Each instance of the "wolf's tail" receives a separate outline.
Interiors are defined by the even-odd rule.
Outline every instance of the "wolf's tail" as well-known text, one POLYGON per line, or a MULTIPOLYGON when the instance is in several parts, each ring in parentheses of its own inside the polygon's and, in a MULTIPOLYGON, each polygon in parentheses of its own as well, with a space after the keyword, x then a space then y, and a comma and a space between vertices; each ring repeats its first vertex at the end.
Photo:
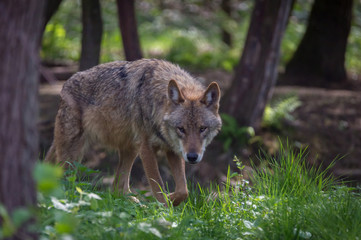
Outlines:
POLYGON ((55 146, 54 142, 53 142, 49 150, 48 151, 44 160, 44 162, 51 163, 56 163, 56 157, 55 148, 56 150, 55 146))

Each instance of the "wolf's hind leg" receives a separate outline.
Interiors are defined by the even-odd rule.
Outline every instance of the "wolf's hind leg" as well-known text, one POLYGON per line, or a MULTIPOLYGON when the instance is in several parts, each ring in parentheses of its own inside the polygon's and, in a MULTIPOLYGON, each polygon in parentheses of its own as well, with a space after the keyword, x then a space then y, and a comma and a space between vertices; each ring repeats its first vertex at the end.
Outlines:
POLYGON ((82 121, 80 112, 70 108, 66 103, 62 102, 56 120, 55 124, 54 139, 56 158, 56 162, 67 167, 66 161, 79 161, 83 156, 84 145, 85 141, 84 136, 84 131, 82 125, 82 121))
POLYGON ((133 148, 125 150, 124 150, 120 148, 118 150, 119 159, 119 163, 116 172, 113 184, 113 189, 115 190, 117 189, 124 194, 130 193, 129 180, 132 167, 134 162, 137 155, 137 151, 133 148))
POLYGON ((78 137, 74 139, 73 139, 67 143, 63 142, 58 143, 56 151, 57 160, 56 164, 57 163, 66 168, 68 168, 70 164, 70 162, 79 161, 79 162, 82 160, 83 154, 84 141, 80 138, 82 137, 78 137))
POLYGON ((51 163, 53 163, 53 165, 56 161, 56 153, 54 141, 53 141, 51 146, 46 154, 45 159, 44 157, 44 162, 51 163))
POLYGON ((178 205, 188 197, 188 192, 185 174, 185 161, 173 152, 169 151, 168 153, 167 151, 167 157, 173 177, 175 181, 176 185, 175 190, 173 193, 169 194, 170 199, 175 207, 176 206, 178 205))

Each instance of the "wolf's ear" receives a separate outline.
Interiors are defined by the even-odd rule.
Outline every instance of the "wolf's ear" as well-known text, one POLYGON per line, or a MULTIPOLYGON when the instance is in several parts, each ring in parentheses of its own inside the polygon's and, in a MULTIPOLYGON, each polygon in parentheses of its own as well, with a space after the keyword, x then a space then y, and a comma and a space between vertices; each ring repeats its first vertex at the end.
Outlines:
POLYGON ((205 104, 207 107, 211 107, 211 106, 216 108, 217 111, 219 107, 220 93, 220 89, 217 83, 216 82, 212 82, 208 87, 205 92, 203 97, 201 100, 201 102, 205 104))
POLYGON ((178 86, 178 85, 174 79, 170 80, 168 87, 168 97, 173 103, 178 104, 182 103, 184 102, 184 98, 178 86))

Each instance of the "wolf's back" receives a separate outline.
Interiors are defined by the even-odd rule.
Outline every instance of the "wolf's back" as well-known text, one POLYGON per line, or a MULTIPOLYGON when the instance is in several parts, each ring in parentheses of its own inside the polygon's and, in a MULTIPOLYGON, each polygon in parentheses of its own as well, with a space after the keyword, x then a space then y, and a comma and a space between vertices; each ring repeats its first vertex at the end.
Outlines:
POLYGON ((169 81, 175 79, 184 92, 196 93, 205 91, 203 85, 179 67, 166 61, 151 59, 143 59, 137 61, 129 62, 121 61, 102 64, 85 71, 77 73, 70 78, 64 85, 61 93, 62 99, 74 108, 78 109, 82 112, 91 109, 93 114, 109 115, 109 121, 131 122, 139 127, 150 129, 158 125, 162 121, 167 101, 167 89, 169 81))
POLYGON ((119 94, 122 96, 138 98, 141 93, 153 93, 166 95, 168 82, 172 79, 176 80, 179 85, 184 88, 192 88, 193 91, 204 90, 204 86, 186 72, 177 66, 166 61, 153 59, 142 59, 132 62, 120 61, 102 64, 82 72, 75 73, 63 86, 62 94, 70 94, 78 103, 94 104, 103 100, 105 94, 109 94, 112 96, 119 94))

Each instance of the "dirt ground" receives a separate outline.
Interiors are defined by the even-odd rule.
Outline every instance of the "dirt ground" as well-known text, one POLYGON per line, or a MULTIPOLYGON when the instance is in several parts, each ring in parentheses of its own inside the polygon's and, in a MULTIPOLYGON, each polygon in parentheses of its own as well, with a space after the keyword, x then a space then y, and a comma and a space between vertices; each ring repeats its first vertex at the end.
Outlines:
MULTIPOLYGON (((262 139, 262 146, 269 150, 277 149, 278 137, 286 138, 300 146, 309 146, 310 155, 310 161, 316 164, 329 163, 336 158, 340 158, 332 170, 336 176, 343 176, 350 180, 361 182, 361 90, 336 90, 316 88, 308 88, 292 86, 277 86, 274 91, 274 97, 292 94, 297 94, 302 104, 293 114, 295 121, 285 123, 284 129, 278 133, 262 130, 259 134, 262 139)), ((249 156, 253 155, 256 150, 252 148, 241 148, 235 152, 223 152, 222 143, 214 141, 208 148, 202 162, 195 166, 187 166, 187 173, 188 179, 193 179, 202 183, 207 183, 211 181, 222 182, 225 178, 229 163, 234 170, 236 168, 232 160, 235 154, 247 163, 249 156)), ((39 92, 40 108, 39 124, 40 140, 40 152, 44 155, 52 142, 54 121, 60 99, 59 94, 64 81, 58 81, 51 84, 47 83, 41 84, 39 92)), ((102 170, 105 183, 110 183, 113 170, 117 163, 117 157, 115 153, 104 149, 100 146, 93 146, 86 156, 86 165, 93 168, 102 170)), ((217 80, 222 89, 227 89, 232 75, 219 71, 209 71, 205 73, 193 74, 209 81, 217 80)), ((133 187, 142 189, 147 185, 139 158, 132 169, 132 182, 133 187)), ((74 68, 59 69, 55 68, 50 70, 57 79, 66 80, 74 70, 74 68)), ((161 156, 160 170, 163 177, 166 181, 170 180, 169 185, 171 189, 173 184, 165 159, 161 156)))
POLYGON ((303 104, 292 114, 297 121, 289 123, 291 130, 286 130, 282 133, 287 136, 289 134, 290 138, 303 144, 307 144, 315 161, 329 163, 336 158, 340 159, 336 163, 334 170, 335 175, 340 176, 345 176, 355 180, 361 180, 361 91, 343 90, 330 90, 314 88, 288 87, 285 86, 281 87, 277 87, 275 91, 275 95, 281 94, 296 93, 303 104))

